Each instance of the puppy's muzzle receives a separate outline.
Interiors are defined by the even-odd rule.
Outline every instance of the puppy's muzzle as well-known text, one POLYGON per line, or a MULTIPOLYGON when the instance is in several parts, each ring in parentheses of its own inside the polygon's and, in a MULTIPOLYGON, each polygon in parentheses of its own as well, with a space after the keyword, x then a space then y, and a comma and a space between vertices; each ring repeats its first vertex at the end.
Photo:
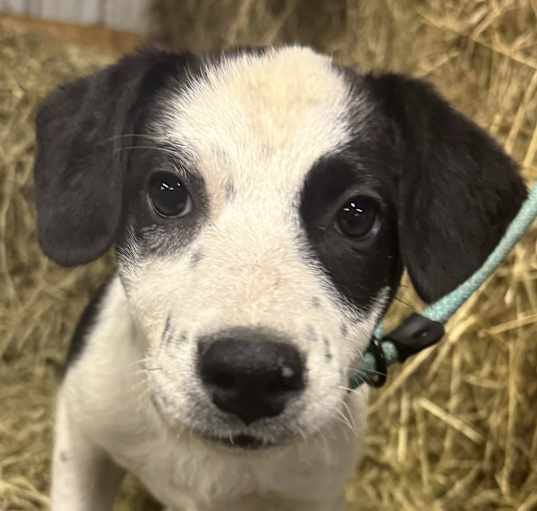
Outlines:
POLYGON ((289 343, 281 340, 281 337, 273 336, 263 331, 236 329, 200 342, 199 361, 199 371, 201 379, 213 403, 222 411, 238 417, 247 425, 259 419, 274 417, 281 414, 290 400, 300 395, 304 388, 304 366, 302 358, 296 348, 289 343))

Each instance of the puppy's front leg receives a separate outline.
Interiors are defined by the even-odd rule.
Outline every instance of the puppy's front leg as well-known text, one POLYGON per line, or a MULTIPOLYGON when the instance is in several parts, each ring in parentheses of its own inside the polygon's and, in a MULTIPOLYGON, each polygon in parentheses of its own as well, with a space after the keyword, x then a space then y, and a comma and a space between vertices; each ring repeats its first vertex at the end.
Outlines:
POLYGON ((64 396, 60 393, 57 410, 56 421, 56 433, 52 467, 51 511, 111 511, 114 499, 125 471, 113 463, 104 451, 90 441, 69 417, 64 396))

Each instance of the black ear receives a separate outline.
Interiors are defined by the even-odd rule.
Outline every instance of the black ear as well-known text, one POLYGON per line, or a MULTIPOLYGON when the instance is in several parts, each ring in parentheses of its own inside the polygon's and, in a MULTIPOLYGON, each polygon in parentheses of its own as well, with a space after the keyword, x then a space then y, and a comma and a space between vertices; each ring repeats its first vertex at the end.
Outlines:
POLYGON ((128 155, 125 148, 136 139, 130 137, 138 128, 138 124, 149 95, 155 92, 162 83, 162 77, 172 75, 181 64, 179 57, 169 53, 154 50, 142 52, 134 56, 124 58, 116 64, 93 75, 70 83, 53 92, 39 109, 37 117, 37 153, 35 167, 35 195, 38 225, 38 237, 43 250, 50 258, 61 264, 68 266, 89 262, 104 253, 114 242, 122 221, 122 206, 123 184, 128 155))
POLYGON ((516 165, 490 136, 463 115, 456 111, 426 82, 394 74, 367 77, 374 94, 380 102, 391 126, 395 148, 399 155, 401 164, 398 170, 398 196, 399 234, 401 254, 414 286, 421 298, 428 302, 433 301, 452 290, 478 269, 500 239, 526 197, 526 188, 516 165))

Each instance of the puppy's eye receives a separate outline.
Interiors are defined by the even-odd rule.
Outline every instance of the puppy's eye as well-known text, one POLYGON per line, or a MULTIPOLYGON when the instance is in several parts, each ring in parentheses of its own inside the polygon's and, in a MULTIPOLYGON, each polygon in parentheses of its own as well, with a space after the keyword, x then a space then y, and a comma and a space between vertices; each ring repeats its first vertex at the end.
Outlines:
POLYGON ((153 174, 149 180, 148 191, 148 195, 154 209, 160 216, 167 217, 174 217, 183 216, 189 213, 192 208, 192 200, 185 186, 174 173, 161 171, 153 174))
POLYGON ((367 196, 355 196, 348 200, 344 206, 339 211, 337 215, 337 228, 345 235, 354 238, 362 238, 372 231, 378 224, 380 208, 378 202, 374 198, 367 196))

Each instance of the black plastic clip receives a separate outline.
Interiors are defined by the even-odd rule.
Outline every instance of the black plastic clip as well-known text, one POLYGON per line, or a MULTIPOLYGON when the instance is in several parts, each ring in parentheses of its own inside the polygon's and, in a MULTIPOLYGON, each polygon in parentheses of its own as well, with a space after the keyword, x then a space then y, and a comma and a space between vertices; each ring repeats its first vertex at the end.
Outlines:
POLYGON ((388 368, 388 363, 383 349, 381 344, 387 341, 391 342, 396 348, 398 357, 397 358, 400 363, 406 361, 410 357, 438 342, 444 336, 444 327, 442 323, 438 322, 417 314, 413 314, 408 317, 395 329, 380 340, 373 336, 367 351, 372 354, 375 360, 375 370, 367 375, 365 382, 374 387, 381 387, 386 383, 388 368))
POLYGON ((385 336, 385 339, 389 340, 394 344, 397 349, 399 362, 403 363, 406 359, 431 346, 438 342, 444 335, 444 324, 414 313, 408 317, 394 330, 385 336))

